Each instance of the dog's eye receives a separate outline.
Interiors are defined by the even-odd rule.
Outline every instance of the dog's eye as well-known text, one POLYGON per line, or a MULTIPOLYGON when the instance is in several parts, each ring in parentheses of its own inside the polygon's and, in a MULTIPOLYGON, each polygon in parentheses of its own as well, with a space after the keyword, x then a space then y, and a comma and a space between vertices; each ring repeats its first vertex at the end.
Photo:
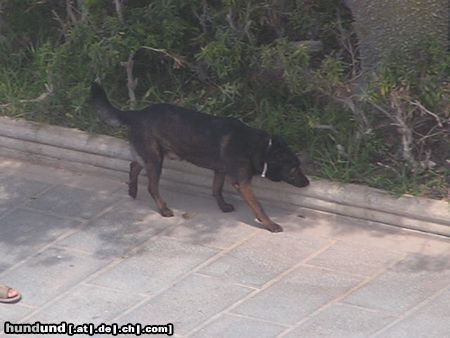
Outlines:
POLYGON ((293 167, 295 168, 293 168, 289 171, 289 175, 293 176, 296 175, 297 169, 298 168, 293 167))

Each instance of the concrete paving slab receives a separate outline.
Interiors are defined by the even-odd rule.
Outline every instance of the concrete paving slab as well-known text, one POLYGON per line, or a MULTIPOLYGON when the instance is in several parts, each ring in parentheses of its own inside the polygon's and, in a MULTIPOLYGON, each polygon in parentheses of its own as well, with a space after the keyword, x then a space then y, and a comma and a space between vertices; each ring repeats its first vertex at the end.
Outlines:
POLYGON ((217 260, 206 266, 198 272, 217 277, 221 279, 254 287, 260 287, 281 273, 290 268, 328 243, 328 241, 319 239, 299 239, 282 233, 275 235, 268 233, 263 232, 253 237, 232 250, 217 260))
POLYGON ((58 300, 42 310, 36 313, 31 318, 27 318, 27 322, 34 322, 39 321, 42 323, 49 323, 53 322, 58 323, 66 321, 70 318, 70 322, 76 324, 91 323, 98 325, 104 322, 108 322, 130 308, 144 298, 132 292, 122 292, 115 290, 88 285, 81 284, 72 289, 64 298, 58 300))
POLYGON ((340 241, 338 242, 321 254, 308 261, 308 264, 337 271, 364 276, 370 276, 376 274, 382 269, 391 265, 402 258, 403 254, 387 250, 381 252, 380 250, 372 247, 368 247, 362 244, 352 244, 340 241))
POLYGON ((281 324, 292 325, 311 314, 318 309, 351 289, 361 282, 361 278, 345 274, 307 267, 301 267, 241 304, 230 312, 272 321, 281 324))
POLYGON ((279 325, 255 319, 228 314, 224 314, 205 327, 193 333, 191 336, 198 338, 208 338, 212 337, 223 338, 239 338, 243 337, 248 338, 266 338, 275 337, 285 330, 286 327, 279 325))
POLYGON ((433 255, 412 254, 346 298, 344 302, 365 307, 384 311, 395 315, 399 315, 420 303, 437 291, 445 287, 450 285, 450 254, 431 256, 433 255))
POLYGON ((411 338, 447 337, 449 336, 450 330, 450 321, 447 319, 450 312, 450 288, 446 288, 448 289, 434 298, 429 300, 426 304, 412 312, 410 315, 386 330, 379 332, 376 336, 380 337, 411 338))
POLYGON ((113 194, 113 192, 100 192, 60 185, 59 184, 29 203, 28 206, 32 208, 45 211, 49 211, 56 214, 71 217, 84 218, 86 219, 92 217, 111 204, 118 199, 118 196, 113 194))
POLYGON ((184 280, 178 283, 165 292, 156 297, 151 299, 146 303, 117 320, 122 323, 133 322, 140 322, 144 324, 149 324, 149 321, 160 324, 173 323, 175 328, 175 333, 182 335, 195 328, 210 317, 218 313, 245 296, 253 290, 247 288, 229 283, 216 278, 208 277, 194 274, 188 277, 184 280))
POLYGON ((135 201, 125 197, 119 200, 117 204, 101 216, 90 222, 83 230, 76 233, 63 239, 56 244, 59 246, 80 250, 91 253, 98 257, 120 257, 124 255, 133 248, 143 243, 160 232, 165 231, 169 228, 175 226, 181 219, 174 219, 162 218, 159 213, 150 209, 148 204, 141 201, 135 201))
POLYGON ((19 206, 37 194, 44 191, 51 186, 42 182, 11 176, 0 175, 0 215, 5 212, 19 206))
POLYGON ((145 243, 132 257, 125 259, 117 265, 99 275, 94 279, 89 282, 94 284, 134 293, 141 293, 154 294, 164 289, 169 287, 181 276, 207 260, 218 252, 214 249, 183 243, 172 239, 159 237, 145 243), (135 271, 141 272, 137 275, 135 271), (130 278, 133 274, 134 278, 130 278))
POLYGON ((384 313, 357 307, 351 306, 344 304, 335 304, 320 312, 320 313, 308 320, 294 330, 282 336, 288 338, 314 338, 318 337, 341 338, 363 338, 368 337, 381 328, 393 322, 396 318, 384 313))
POLYGON ((55 248, 49 248, 32 257, 23 263, 14 267, 1 276, 2 280, 7 281, 10 286, 20 291, 23 296, 22 303, 34 306, 41 306, 71 287, 76 285, 98 270, 110 262, 109 261, 63 249, 55 248))
POLYGON ((47 215, 40 212, 27 209, 16 209, 0 218, 1 229, 0 242, 0 273, 10 267, 24 259, 52 242, 65 233, 72 231, 77 228, 79 222, 51 215, 47 215))

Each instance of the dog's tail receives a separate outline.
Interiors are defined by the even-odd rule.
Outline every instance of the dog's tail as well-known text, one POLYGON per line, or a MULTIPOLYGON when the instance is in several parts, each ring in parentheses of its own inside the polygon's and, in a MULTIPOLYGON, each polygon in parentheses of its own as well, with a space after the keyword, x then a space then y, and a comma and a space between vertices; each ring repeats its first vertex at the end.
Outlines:
POLYGON ((91 94, 90 103, 97 113, 101 119, 110 125, 116 127, 122 124, 127 124, 126 112, 120 110, 113 106, 108 99, 106 93, 102 87, 96 82, 92 82, 91 87, 91 94))

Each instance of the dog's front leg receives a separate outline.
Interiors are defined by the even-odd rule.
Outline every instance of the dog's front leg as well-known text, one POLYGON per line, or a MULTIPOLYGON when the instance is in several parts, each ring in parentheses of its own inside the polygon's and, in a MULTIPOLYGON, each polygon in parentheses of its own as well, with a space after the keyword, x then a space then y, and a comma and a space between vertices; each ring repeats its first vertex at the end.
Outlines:
POLYGON ((272 232, 281 232, 283 231, 282 227, 271 220, 270 219, 265 212, 253 193, 252 188, 251 190, 250 182, 245 182, 241 183, 237 183, 233 185, 253 211, 257 219, 264 225, 266 229, 272 232))
POLYGON ((213 195, 215 198, 220 209, 224 212, 230 212, 234 211, 234 207, 233 205, 226 202, 225 201, 222 194, 223 187, 225 179, 225 174, 217 171, 214 171, 213 188, 213 195))

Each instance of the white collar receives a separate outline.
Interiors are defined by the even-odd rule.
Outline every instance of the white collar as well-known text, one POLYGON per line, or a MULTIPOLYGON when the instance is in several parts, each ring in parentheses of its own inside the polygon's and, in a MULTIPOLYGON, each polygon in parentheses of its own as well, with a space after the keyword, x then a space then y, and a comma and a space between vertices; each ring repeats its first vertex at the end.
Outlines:
MULTIPOLYGON (((266 177, 266 175, 268 167, 267 161, 265 161, 263 166, 263 170, 261 176, 262 178, 266 177)), ((272 138, 270 138, 268 144, 266 151, 266 155, 267 154, 272 144, 272 138)))

